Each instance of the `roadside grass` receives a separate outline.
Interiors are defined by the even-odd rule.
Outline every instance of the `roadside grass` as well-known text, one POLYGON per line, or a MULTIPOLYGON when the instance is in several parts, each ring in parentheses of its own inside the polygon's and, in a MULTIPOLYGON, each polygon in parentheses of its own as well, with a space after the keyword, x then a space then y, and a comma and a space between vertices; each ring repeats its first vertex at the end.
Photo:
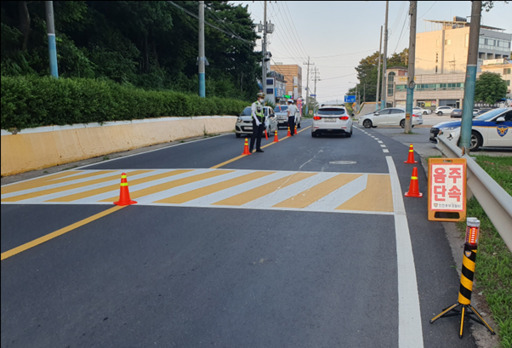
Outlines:
MULTIPOLYGON (((475 290, 483 293, 491 311, 494 320, 499 328, 492 328, 499 333, 501 346, 508 348, 512 347, 512 254, 476 199, 472 197, 469 201, 467 207, 467 217, 477 217, 481 223, 475 274, 475 290)), ((504 157, 474 156, 475 160, 506 192, 512 195, 512 156, 504 157)), ((466 222, 459 222, 457 226, 463 239, 465 235, 466 222)))

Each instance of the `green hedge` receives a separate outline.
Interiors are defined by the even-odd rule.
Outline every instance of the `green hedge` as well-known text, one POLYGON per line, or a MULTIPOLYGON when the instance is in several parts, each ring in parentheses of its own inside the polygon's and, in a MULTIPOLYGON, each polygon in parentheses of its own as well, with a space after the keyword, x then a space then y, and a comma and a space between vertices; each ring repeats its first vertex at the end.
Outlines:
POLYGON ((129 86, 121 85, 111 81, 90 79, 39 77, 35 76, 13 77, 1 76, 1 129, 19 129, 55 125, 63 125, 81 123, 117 121, 169 116, 231 115, 238 115, 249 102, 240 100, 212 97, 204 98, 194 95, 171 91, 148 91, 129 86))

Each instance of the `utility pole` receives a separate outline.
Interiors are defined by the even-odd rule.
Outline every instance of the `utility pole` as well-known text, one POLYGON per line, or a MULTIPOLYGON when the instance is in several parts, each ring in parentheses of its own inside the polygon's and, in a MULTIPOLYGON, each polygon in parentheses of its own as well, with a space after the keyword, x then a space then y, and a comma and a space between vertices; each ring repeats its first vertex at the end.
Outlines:
POLYGON ((203 98, 205 97, 205 54, 204 31, 204 1, 199 1, 199 56, 198 60, 199 68, 199 96, 203 98))
POLYGON ((317 81, 321 81, 319 77, 319 72, 317 68, 315 66, 314 72, 313 70, 314 76, 314 88, 315 100, 317 99, 316 96, 316 85, 317 81))
POLYGON ((386 3, 385 17, 384 38, 384 43, 383 66, 383 75, 381 89, 381 109, 384 109, 386 106, 386 93, 387 95, 386 86, 387 77, 386 79, 387 61, 387 55, 388 33, 388 17, 389 1, 387 0, 386 3))
POLYGON ((479 37, 481 14, 482 1, 472 1, 472 8, 470 26, 469 41, 467 67, 466 72, 462 119, 461 122, 461 132, 460 143, 463 154, 469 153, 470 142, 472 127, 472 112, 474 104, 474 97, 476 78, 478 55, 479 37))
POLYGON ((408 83, 407 88, 406 111, 406 117, 405 122, 404 133, 411 133, 411 118, 413 106, 413 97, 415 84, 414 80, 415 68, 415 56, 416 34, 417 1, 410 1, 410 9, 409 13, 410 17, 410 38, 409 42, 408 63, 408 83))
POLYGON ((266 79, 267 75, 266 58, 267 53, 266 52, 266 45, 267 23, 267 1, 264 1, 264 17, 263 30, 262 51, 262 85, 263 93, 267 94, 266 93, 266 79))
POLYGON ((379 54, 378 63, 378 71, 377 82, 376 101, 376 110, 380 109, 379 108, 379 92, 380 86, 381 60, 382 39, 382 34, 383 28, 381 25, 380 36, 379 54))
POLYGON ((46 19, 47 26, 48 46, 49 50, 50 72, 53 77, 58 78, 58 70, 56 48, 56 42, 54 20, 53 1, 45 1, 46 19))
POLYGON ((307 65, 307 72, 306 91, 306 115, 309 115, 309 109, 308 111, 309 105, 309 67, 310 65, 314 65, 314 63, 310 63, 310 58, 308 55, 308 59, 307 64, 305 61, 303 64, 307 65))

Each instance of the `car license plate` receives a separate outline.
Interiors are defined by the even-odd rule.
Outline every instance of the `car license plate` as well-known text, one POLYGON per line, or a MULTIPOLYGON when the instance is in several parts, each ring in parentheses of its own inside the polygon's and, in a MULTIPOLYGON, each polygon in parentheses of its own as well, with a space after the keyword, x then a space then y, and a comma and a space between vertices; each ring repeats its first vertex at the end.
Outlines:
POLYGON ((336 118, 324 118, 324 121, 327 122, 336 122, 336 118))

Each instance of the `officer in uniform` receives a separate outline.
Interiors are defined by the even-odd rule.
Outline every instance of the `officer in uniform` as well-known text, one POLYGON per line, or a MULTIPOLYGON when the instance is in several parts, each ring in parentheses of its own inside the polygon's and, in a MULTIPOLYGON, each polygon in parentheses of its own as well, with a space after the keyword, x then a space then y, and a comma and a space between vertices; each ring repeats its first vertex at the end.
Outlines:
POLYGON ((254 143, 256 139, 256 152, 265 152, 261 148, 261 139, 265 124, 264 106, 263 103, 265 94, 261 92, 257 94, 257 101, 251 104, 252 113, 252 124, 253 130, 251 138, 249 151, 252 153, 254 147, 254 143))
POLYGON ((296 106, 293 104, 293 100, 289 98, 288 103, 288 107, 287 111, 288 119, 288 124, 290 131, 290 135, 293 136, 295 131, 295 119, 297 111, 298 111, 296 106))

